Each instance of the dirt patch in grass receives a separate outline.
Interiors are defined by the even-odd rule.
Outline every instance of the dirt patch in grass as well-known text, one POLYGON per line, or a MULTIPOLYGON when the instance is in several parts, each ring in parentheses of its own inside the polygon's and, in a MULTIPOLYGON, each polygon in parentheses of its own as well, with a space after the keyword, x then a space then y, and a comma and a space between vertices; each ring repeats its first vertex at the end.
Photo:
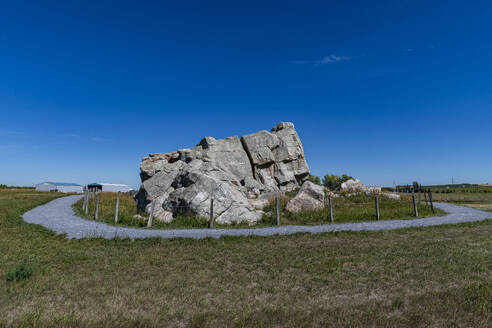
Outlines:
POLYGON ((314 235, 305 234, 269 237, 230 237, 200 240, 106 240, 100 239, 68 240, 41 227, 24 223, 18 215, 55 197, 49 194, 30 197, 12 195, 11 199, 0 201, 0 326, 38 326, 92 327, 96 326, 147 327, 274 327, 340 327, 408 327, 449 326, 490 327, 492 316, 492 221, 439 227, 376 232, 351 232, 314 235), (7 275, 20 263, 35 263, 35 272, 28 279, 8 280, 7 275))

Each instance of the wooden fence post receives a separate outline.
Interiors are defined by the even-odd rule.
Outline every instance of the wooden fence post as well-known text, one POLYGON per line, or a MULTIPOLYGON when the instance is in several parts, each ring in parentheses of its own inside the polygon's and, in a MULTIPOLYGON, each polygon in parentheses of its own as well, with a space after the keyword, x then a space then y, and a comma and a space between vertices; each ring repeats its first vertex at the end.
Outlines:
POLYGON ((119 203, 119 198, 116 198, 115 209, 115 219, 114 217, 115 223, 118 223, 118 219, 119 203))
POLYGON ((87 200, 87 191, 84 191, 83 205, 82 210, 83 211, 85 211, 87 200))
POLYGON ((412 197, 413 202, 414 212, 415 217, 418 217, 418 208, 417 206, 415 194, 413 194, 412 197))
POLYGON ((99 197, 96 197, 95 202, 95 218, 97 221, 98 217, 98 213, 99 201, 99 197))
POLYGON ((329 211, 330 219, 332 223, 334 222, 333 211, 333 206, 332 199, 333 198, 329 197, 329 211))
POLYGON ((85 209, 85 214, 87 217, 88 213, 90 200, 90 193, 88 192, 87 194, 85 207, 84 211, 85 209))
POLYGON ((213 198, 211 198, 210 203, 210 213, 209 224, 209 228, 213 228, 214 226, 214 220, 213 205, 214 201, 213 198))
POLYGON ((84 191, 83 206, 82 210, 85 211, 87 200, 87 191, 84 191))
POLYGON ((278 194, 275 198, 275 203, 276 219, 276 225, 279 226, 280 226, 280 220, 279 203, 279 198, 278 194))
POLYGON ((151 204, 151 208, 148 221, 147 226, 149 229, 152 225, 152 221, 153 215, 155 204, 155 200, 153 200, 151 204))
POLYGON ((434 210, 432 198, 432 191, 429 191, 429 200, 432 212, 434 213, 434 210))
POLYGON ((379 220, 380 218, 379 200, 379 199, 376 195, 375 199, 376 215, 376 219, 379 220))

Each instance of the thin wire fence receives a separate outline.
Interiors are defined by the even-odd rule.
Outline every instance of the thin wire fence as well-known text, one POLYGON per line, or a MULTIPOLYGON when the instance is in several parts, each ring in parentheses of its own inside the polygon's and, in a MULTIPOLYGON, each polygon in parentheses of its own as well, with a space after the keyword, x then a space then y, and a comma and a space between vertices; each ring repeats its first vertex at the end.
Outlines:
MULTIPOLYGON (((399 196, 391 196, 380 194, 367 194, 350 195, 338 194, 334 197, 327 196, 323 207, 315 210, 292 213, 286 210, 286 206, 290 198, 282 196, 271 197, 267 205, 263 207, 264 214, 258 225, 307 224, 334 223, 387 219, 406 218, 430 216, 434 211, 432 201, 432 194, 416 193, 418 194, 399 194, 400 200, 392 199, 399 196)), ((214 207, 213 198, 205 202, 205 209, 201 206, 200 211, 201 215, 196 214, 198 209, 183 203, 172 204, 167 208, 156 208, 154 201, 146 206, 146 212, 137 212, 135 202, 132 197, 115 194, 110 196, 92 191, 86 191, 80 211, 85 217, 116 224, 123 224, 152 227, 166 227, 170 221, 182 221, 184 228, 188 224, 198 227, 214 227, 216 218, 220 215, 214 207), (161 219, 163 210, 168 212, 165 220, 161 219)))

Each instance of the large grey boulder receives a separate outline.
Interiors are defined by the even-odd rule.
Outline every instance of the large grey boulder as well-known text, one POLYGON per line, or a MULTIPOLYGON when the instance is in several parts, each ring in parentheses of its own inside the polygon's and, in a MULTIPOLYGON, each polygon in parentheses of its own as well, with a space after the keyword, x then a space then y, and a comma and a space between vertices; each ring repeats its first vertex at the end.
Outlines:
POLYGON ((309 181, 306 181, 298 192, 296 196, 289 201, 286 206, 286 210, 293 213, 297 213, 303 211, 311 211, 323 209, 325 196, 324 191, 324 187, 313 183, 309 181))
POLYGON ((154 215, 157 220, 169 222, 181 214, 191 214, 206 218, 210 216, 210 200, 214 198, 214 216, 218 223, 228 224, 245 222, 251 225, 261 219, 263 213, 260 209, 264 202, 250 200, 261 199, 275 193, 299 188, 309 175, 309 170, 304 157, 303 147, 292 123, 280 123, 269 132, 263 131, 240 138, 235 136, 220 140, 210 137, 203 138, 198 145, 190 149, 181 149, 175 152, 152 154, 143 158, 140 166, 141 188, 135 197, 140 211, 150 212, 151 204, 155 200, 154 215))
POLYGON ((278 188, 282 191, 290 191, 299 187, 309 177, 309 169, 305 160, 303 147, 299 137, 292 123, 284 122, 277 125, 269 132, 264 130, 253 134, 243 136, 241 140, 251 162, 254 178, 263 184, 274 190, 278 188))

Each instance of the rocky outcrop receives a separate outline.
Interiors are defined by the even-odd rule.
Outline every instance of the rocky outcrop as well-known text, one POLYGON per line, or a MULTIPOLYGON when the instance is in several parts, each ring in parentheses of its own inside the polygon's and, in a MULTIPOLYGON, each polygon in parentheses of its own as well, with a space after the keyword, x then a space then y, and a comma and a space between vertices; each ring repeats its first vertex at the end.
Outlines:
POLYGON ((340 187, 340 190, 343 192, 364 192, 366 188, 365 186, 360 180, 356 179, 351 179, 347 181, 342 183, 340 187))
POLYGON ((382 192, 381 195, 394 200, 399 200, 397 201, 401 200, 401 196, 399 194, 391 192, 382 192))
POLYGON ((381 187, 369 187, 364 185, 360 180, 356 179, 351 179, 341 184, 340 190, 347 194, 355 194, 363 192, 367 194, 379 194, 385 197, 390 198, 394 200, 400 200, 401 198, 399 194, 390 192, 382 192, 381 187))
POLYGON ((363 192, 367 194, 376 193, 381 193, 381 187, 377 187, 371 186, 369 187, 364 185, 360 180, 356 179, 351 179, 341 184, 340 191, 350 193, 354 193, 363 192))
POLYGON ((277 125, 269 132, 263 130, 253 134, 242 136, 241 141, 250 159, 252 167, 254 179, 274 190, 278 188, 282 191, 290 191, 299 187, 307 178, 309 174, 309 170, 304 155, 304 151, 298 135, 294 128, 294 124, 285 122, 277 125))
POLYGON ((209 137, 202 139, 198 145, 191 149, 182 149, 175 152, 152 154, 142 159, 140 170, 142 185, 136 197, 138 209, 149 213, 151 201, 155 201, 154 216, 159 220, 169 222, 181 214, 189 213, 203 217, 210 216, 210 199, 214 198, 214 215, 218 223, 227 224, 245 222, 252 224, 261 219, 263 213, 260 209, 264 202, 255 202, 250 200, 264 199, 266 195, 283 191, 289 191, 300 187, 309 175, 309 171, 300 139, 292 123, 279 123, 270 132, 262 131, 239 138, 235 136, 219 140, 209 137))
POLYGON ((286 206, 286 210, 293 213, 297 213, 303 211, 311 211, 323 209, 325 196, 324 191, 324 187, 313 183, 309 181, 305 181, 297 195, 288 202, 286 206))

